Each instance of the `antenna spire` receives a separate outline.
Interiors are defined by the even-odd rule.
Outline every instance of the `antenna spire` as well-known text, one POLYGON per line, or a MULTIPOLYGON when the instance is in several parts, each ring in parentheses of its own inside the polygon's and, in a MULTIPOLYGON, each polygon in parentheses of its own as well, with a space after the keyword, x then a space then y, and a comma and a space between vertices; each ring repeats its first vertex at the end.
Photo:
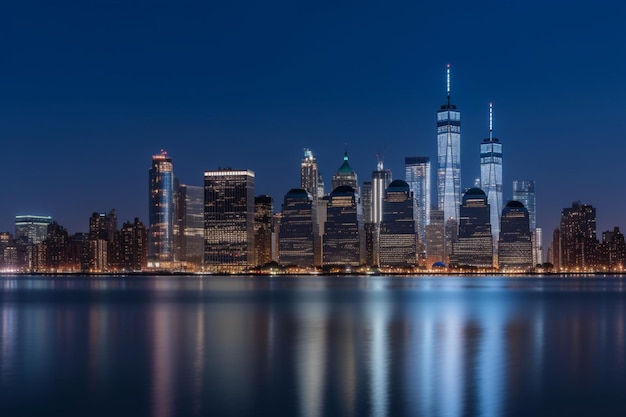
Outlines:
POLYGON ((489 104, 489 134, 490 142, 493 138, 493 104, 491 101, 489 104))
POLYGON ((450 93, 451 89, 450 72, 450 64, 447 64, 446 78, 447 94, 448 106, 450 103, 450 93))

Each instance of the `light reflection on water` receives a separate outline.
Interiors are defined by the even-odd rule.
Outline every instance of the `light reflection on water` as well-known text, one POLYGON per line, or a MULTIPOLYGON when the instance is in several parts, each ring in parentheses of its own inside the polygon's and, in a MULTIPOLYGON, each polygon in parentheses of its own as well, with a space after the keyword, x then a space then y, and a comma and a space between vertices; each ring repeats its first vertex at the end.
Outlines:
POLYGON ((626 415, 624 350, 626 302, 623 278, 418 278, 344 277, 256 278, 246 277, 72 278, 0 277, 0 415, 95 416, 149 415, 153 417, 219 415, 336 416, 385 416, 626 415))

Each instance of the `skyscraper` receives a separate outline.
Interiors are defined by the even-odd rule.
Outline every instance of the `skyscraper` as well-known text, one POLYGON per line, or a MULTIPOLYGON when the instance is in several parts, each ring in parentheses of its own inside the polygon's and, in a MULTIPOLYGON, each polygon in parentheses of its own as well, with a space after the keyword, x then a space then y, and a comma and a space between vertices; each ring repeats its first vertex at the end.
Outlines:
POLYGON ((414 200, 408 184, 402 180, 394 180, 386 189, 383 207, 384 211, 380 227, 379 250, 379 266, 414 267, 417 262, 417 242, 415 228, 413 204, 414 200))
POLYGON ((455 105, 451 104, 450 99, 450 64, 447 67, 447 103, 443 105, 437 113, 437 146, 438 168, 437 178, 438 198, 438 209, 444 211, 444 222, 448 222, 451 218, 456 222, 459 217, 459 208, 461 201, 461 116, 455 105))
POLYGON ((301 163, 301 188, 307 191, 312 197, 314 201, 320 198, 324 195, 324 185, 321 174, 319 173, 317 161, 310 149, 304 148, 304 156, 301 163))
POLYGON ((365 248, 364 230, 358 197, 353 188, 347 185, 343 185, 336 188, 330 195, 327 210, 323 241, 323 266, 358 266, 363 263, 365 248))
POLYGON ((152 157, 152 166, 149 171, 149 224, 148 247, 148 257, 154 267, 158 267, 160 262, 170 262, 174 260, 174 229, 174 177, 172 160, 165 151, 161 151, 161 153, 152 157))
POLYGON ((426 227, 430 222, 431 201, 430 158, 426 157, 405 157, 405 179, 410 188, 413 195, 413 200, 414 217, 416 224, 416 230, 423 246, 426 242, 426 227))
POLYGON ((536 204, 535 181, 529 180, 515 180, 513 183, 513 200, 519 201, 527 208, 529 215, 530 228, 533 239, 533 264, 539 264, 543 263, 542 229, 537 227, 536 218, 536 204))
POLYGON ((359 195, 359 187, 358 182, 357 175, 350 165, 348 161, 348 155, 347 151, 345 151, 342 164, 336 173, 332 178, 332 186, 333 190, 341 186, 347 186, 352 187, 357 196, 359 195))
POLYGON ((573 203, 571 208, 566 208, 562 210, 560 225, 560 266, 562 269, 577 270, 583 270, 595 267, 597 262, 596 255, 598 243, 596 232, 596 211, 594 207, 577 201, 573 203))
POLYGON ((458 236, 458 241, 453 243, 453 251, 450 257, 450 264, 483 268, 489 268, 493 267, 493 240, 490 223, 490 209, 487 197, 483 190, 476 188, 471 188, 463 195, 463 202, 460 208, 460 212, 458 236))
POLYGON ((255 248, 255 257, 256 265, 262 266, 272 261, 272 246, 273 200, 271 196, 267 195, 255 196, 254 203, 254 226, 255 248))
POLYGON ((379 159, 377 163, 377 170, 372 172, 372 213, 371 211, 372 218, 372 222, 379 223, 382 221, 383 213, 383 201, 385 197, 385 192, 387 188, 392 181, 392 172, 388 169, 384 169, 383 161, 379 159))
POLYGON ((182 184, 178 184, 176 194, 176 226, 174 230, 175 236, 175 260, 184 263, 186 268, 198 269, 202 266, 204 258, 204 187, 182 184))
POLYGON ((136 217, 133 222, 125 222, 120 232, 121 247, 120 266, 123 271, 141 271, 146 268, 147 264, 146 256, 147 254, 147 232, 143 223, 136 217))
POLYGON ((498 246, 499 247, 498 264, 500 269, 508 269, 527 270, 533 266, 532 239, 529 223, 529 216, 528 211, 520 201, 509 201, 503 209, 501 219, 501 227, 498 246))
POLYGON ((531 231, 537 227, 536 220, 536 204, 535 181, 531 180, 515 180, 513 183, 513 200, 521 202, 528 210, 531 231))
POLYGON ((46 239, 48 226, 53 222, 51 216, 25 215, 17 215, 15 218, 15 238, 22 241, 27 244, 36 244, 41 242, 46 239))
POLYGON ((489 137, 483 140, 480 146, 480 168, 481 174, 480 183, 482 188, 486 194, 490 205, 490 220, 494 243, 497 243, 500 229, 500 217, 503 207, 502 157, 502 145, 498 139, 493 137, 493 106, 490 102, 489 125, 489 137))
POLYGON ((254 252, 254 172, 247 170, 222 169, 214 171, 205 171, 204 176, 205 204, 204 216, 205 232, 205 265, 208 270, 219 272, 241 272, 255 265, 254 252))
POLYGON ((314 266, 314 234, 315 234, 313 218, 313 198, 305 189, 292 189, 285 195, 282 207, 282 212, 279 236, 279 263, 286 265, 309 266, 314 266))

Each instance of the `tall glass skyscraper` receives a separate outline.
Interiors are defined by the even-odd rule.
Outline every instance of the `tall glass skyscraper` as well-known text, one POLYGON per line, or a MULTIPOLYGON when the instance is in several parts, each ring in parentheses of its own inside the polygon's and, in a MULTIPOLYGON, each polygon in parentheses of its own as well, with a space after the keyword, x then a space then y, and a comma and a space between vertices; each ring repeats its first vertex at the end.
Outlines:
POLYGON ((527 209, 529 214, 530 227, 531 231, 537 228, 536 220, 536 204, 535 185, 535 181, 529 180, 515 180, 513 183, 513 200, 523 203, 527 209))
POLYGON ((152 266, 158 267, 157 263, 162 262, 169 262, 174 261, 174 177, 172 160, 165 151, 161 151, 161 153, 152 157, 152 166, 149 171, 149 223, 148 246, 148 257, 150 262, 153 262, 152 266))
POLYGON ((204 176, 205 202, 204 218, 205 230, 205 265, 208 270, 221 272, 242 272, 248 268, 256 265, 254 257, 254 184, 255 176, 253 171, 247 170, 239 170, 224 169, 213 171, 205 171, 204 176))
POLYGON ((174 231, 175 239, 175 260, 187 263, 187 267, 201 268, 204 258, 204 187, 180 184, 177 186, 176 199, 176 223, 174 231))
POLYGON ((361 210, 358 201, 358 197, 353 188, 347 185, 343 185, 336 188, 331 192, 327 210, 327 219, 325 223, 323 242, 323 266, 359 266, 365 259, 365 241, 361 210))
POLYGON ((480 181, 482 189, 487 195, 490 207, 490 220, 492 233, 494 237, 494 243, 497 243, 500 230, 500 215, 502 214, 503 204, 502 160, 502 145, 498 139, 493 137, 493 107, 490 102, 489 133, 489 137, 484 139, 480 146, 480 164, 481 176, 480 181))
POLYGON ((437 114, 437 146, 438 168, 437 178, 438 196, 438 208, 444 212, 444 222, 448 222, 451 218, 458 222, 461 199, 461 125, 460 114, 455 105, 451 104, 450 99, 450 67, 448 64, 447 71, 447 103, 441 107, 437 114))
POLYGON ((430 222, 431 200, 430 157, 405 157, 405 180, 409 186, 413 195, 413 206, 417 232, 421 243, 425 245, 426 239, 426 227, 430 222))

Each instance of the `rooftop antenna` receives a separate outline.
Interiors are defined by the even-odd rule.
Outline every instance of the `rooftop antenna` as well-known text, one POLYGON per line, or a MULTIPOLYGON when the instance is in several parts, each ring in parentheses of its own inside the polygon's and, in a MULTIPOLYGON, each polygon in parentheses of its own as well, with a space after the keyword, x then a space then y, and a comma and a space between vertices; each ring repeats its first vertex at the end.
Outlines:
POLYGON ((378 154, 376 154, 377 162, 377 171, 382 171, 383 169, 383 161, 382 157, 378 154))
POLYGON ((447 82, 447 97, 448 105, 450 105, 450 93, 451 89, 450 72, 450 64, 447 64, 446 78, 447 82))
POLYGON ((493 139, 493 104, 494 103, 490 102, 489 107, 489 138, 491 142, 493 139))
POLYGON ((347 141, 345 144, 344 142, 345 149, 344 156, 344 160, 347 161, 348 159, 347 145, 347 141))

